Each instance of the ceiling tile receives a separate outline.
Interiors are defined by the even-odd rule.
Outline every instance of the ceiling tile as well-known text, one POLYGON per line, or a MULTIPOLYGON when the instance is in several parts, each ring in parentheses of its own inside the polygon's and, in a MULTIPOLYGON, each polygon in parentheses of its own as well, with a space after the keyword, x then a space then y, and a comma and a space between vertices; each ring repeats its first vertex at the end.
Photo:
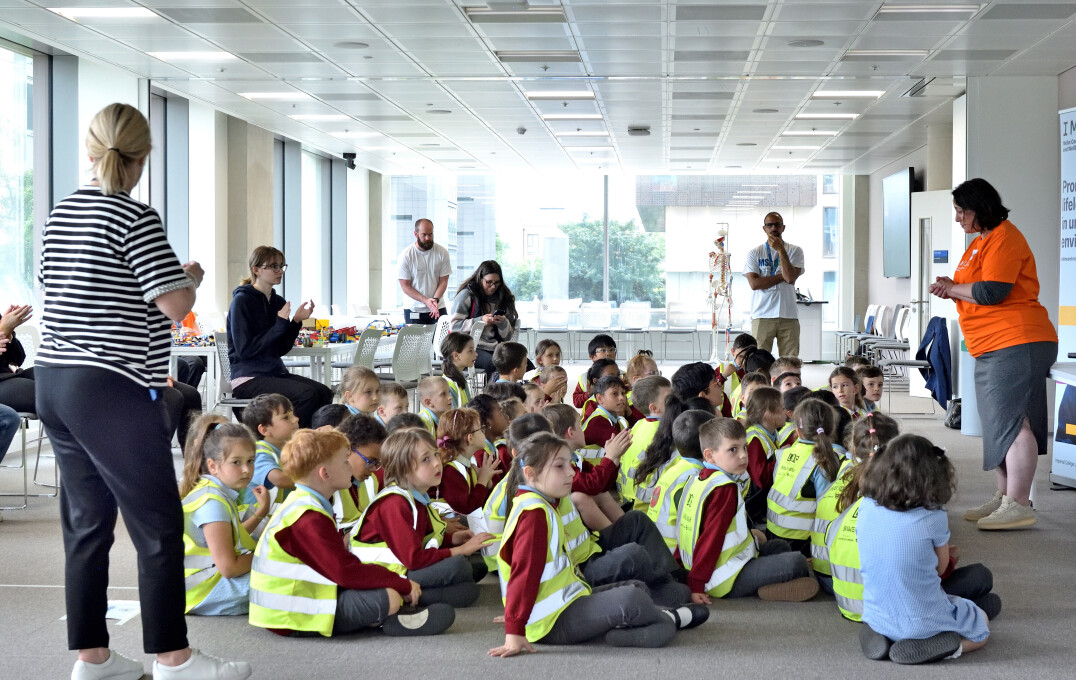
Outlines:
POLYGON ((244 8, 238 7, 226 7, 222 8, 210 7, 157 7, 155 11, 181 24, 227 24, 250 23, 262 23, 261 19, 244 8))

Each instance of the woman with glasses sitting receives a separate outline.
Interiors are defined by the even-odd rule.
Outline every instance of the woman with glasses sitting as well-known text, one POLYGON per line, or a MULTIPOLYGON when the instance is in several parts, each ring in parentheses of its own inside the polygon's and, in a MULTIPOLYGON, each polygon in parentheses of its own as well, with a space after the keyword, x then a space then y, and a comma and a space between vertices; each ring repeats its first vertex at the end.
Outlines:
POLYGON ((287 266, 282 251, 270 246, 258 246, 249 257, 250 276, 241 280, 241 285, 234 290, 227 321, 232 394, 237 398, 250 399, 265 393, 281 394, 290 400, 301 427, 309 427, 314 411, 332 402, 332 390, 322 383, 287 371, 281 358, 293 348, 303 321, 311 316, 314 305, 312 300, 302 303, 292 315, 290 303, 274 291, 274 286, 280 284, 287 266))
MULTIPOLYGON (((520 323, 515 305, 515 298, 504 281, 501 267, 495 260, 488 260, 481 263, 472 275, 460 284, 452 306, 451 330, 469 334, 475 321, 485 322, 485 328, 476 343, 477 357, 474 366, 491 374, 495 372, 492 357, 497 345, 503 342, 515 341, 519 333, 520 323)), ((527 370, 533 370, 533 365, 528 359, 527 370)))

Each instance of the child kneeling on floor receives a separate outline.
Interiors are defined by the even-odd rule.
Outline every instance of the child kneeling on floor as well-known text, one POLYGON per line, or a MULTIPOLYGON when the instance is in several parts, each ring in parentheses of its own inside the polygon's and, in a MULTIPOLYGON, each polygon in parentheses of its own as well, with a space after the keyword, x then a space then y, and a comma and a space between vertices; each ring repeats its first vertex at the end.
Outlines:
POLYGON ((352 472, 348 462, 350 450, 347 438, 341 432, 301 430, 285 445, 281 457, 282 468, 296 483, 296 488, 275 512, 255 550, 250 582, 250 624, 286 636, 327 636, 347 634, 378 626, 388 635, 400 636, 440 634, 454 621, 454 611, 449 605, 432 605, 424 609, 400 613, 404 601, 416 606, 422 594, 420 586, 378 565, 365 564, 349 552, 341 541, 329 499, 352 483, 352 472))
POLYGON ((862 497, 856 531, 860 556, 863 587, 863 627, 860 637, 863 652, 869 659, 888 659, 901 664, 923 663, 953 657, 982 648, 990 635, 988 620, 1001 611, 1000 597, 990 592, 971 600, 944 592, 942 576, 951 570, 948 520, 944 507, 955 489, 955 471, 944 451, 922 436, 904 434, 895 438, 866 463, 860 486, 862 497))
POLYGON ((681 503, 679 535, 680 558, 688 572, 687 582, 692 592, 692 603, 711 604, 711 597, 743 597, 757 593, 761 600, 805 601, 817 594, 819 587, 804 556, 792 550, 787 542, 779 539, 766 540, 762 532, 750 529, 743 494, 750 482, 747 472, 748 458, 745 429, 737 420, 719 417, 704 423, 699 429, 704 469, 687 483, 681 503))
POLYGON ((675 637, 679 624, 701 623, 705 616, 690 607, 664 611, 653 603, 644 585, 638 582, 628 582, 594 590, 581 578, 567 551, 565 529, 556 505, 571 492, 574 473, 568 442, 550 433, 540 432, 529 437, 521 444, 509 478, 509 511, 498 559, 505 611, 505 644, 489 651, 491 656, 508 657, 523 651, 535 651, 531 643, 578 644, 603 636, 608 645, 625 647, 663 647, 675 637))

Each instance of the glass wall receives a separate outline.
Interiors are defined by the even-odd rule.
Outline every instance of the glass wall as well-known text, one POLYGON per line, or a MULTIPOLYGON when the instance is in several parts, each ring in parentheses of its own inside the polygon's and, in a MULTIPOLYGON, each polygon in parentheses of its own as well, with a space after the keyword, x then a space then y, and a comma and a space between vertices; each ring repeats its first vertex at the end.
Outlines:
POLYGON ((742 275, 748 251, 766 241, 762 224, 768 211, 781 212, 787 226, 786 240, 803 248, 808 270, 796 285, 803 292, 827 301, 826 322, 836 319, 838 234, 840 197, 835 176, 660 176, 608 175, 608 281, 604 273, 605 176, 596 174, 563 175, 501 174, 493 175, 391 176, 388 208, 389 226, 384 241, 386 303, 403 305, 396 274, 397 254, 413 242, 413 221, 426 216, 435 222, 435 240, 449 249, 454 271, 446 296, 450 302, 458 286, 482 260, 495 259, 503 266, 505 280, 520 302, 569 303, 570 307, 606 299, 616 308, 627 302, 650 303, 653 324, 660 324, 669 303, 695 310, 700 324, 709 324, 709 255, 723 230, 732 276, 732 327, 749 326, 751 291, 742 275))
POLYGON ((5 102, 0 108, 0 307, 5 308, 10 304, 32 302, 34 264, 33 191, 34 126, 33 121, 33 58, 0 47, 0 100, 5 102))
MULTIPOLYGON (((328 159, 303 150, 301 157, 301 210, 302 238, 301 253, 302 263, 301 274, 302 298, 321 304, 328 300, 327 290, 324 285, 326 262, 323 256, 323 250, 329 236, 327 227, 329 207, 324 196, 328 180, 328 159)), ((297 307, 299 302, 295 302, 292 306, 297 307)))

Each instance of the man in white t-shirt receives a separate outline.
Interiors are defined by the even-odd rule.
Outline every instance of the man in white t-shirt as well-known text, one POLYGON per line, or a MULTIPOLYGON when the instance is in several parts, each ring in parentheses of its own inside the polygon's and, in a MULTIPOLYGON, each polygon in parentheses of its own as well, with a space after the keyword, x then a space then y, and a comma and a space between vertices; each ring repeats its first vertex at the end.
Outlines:
POLYGON ((398 258, 398 279, 404 294, 415 301, 409 308, 405 308, 405 323, 433 324, 447 309, 440 301, 446 289, 451 271, 450 257, 447 249, 434 243, 434 225, 430 219, 421 218, 415 222, 414 234, 416 241, 401 252, 398 258))
POLYGON ((779 356, 798 356, 800 329, 797 312, 794 282, 804 273, 804 256, 801 248, 785 242, 782 237, 785 227, 782 216, 772 211, 765 216, 763 229, 767 236, 767 242, 751 250, 748 254, 744 269, 744 274, 752 290, 752 332, 758 343, 758 348, 771 351, 774 340, 778 343, 779 356))

